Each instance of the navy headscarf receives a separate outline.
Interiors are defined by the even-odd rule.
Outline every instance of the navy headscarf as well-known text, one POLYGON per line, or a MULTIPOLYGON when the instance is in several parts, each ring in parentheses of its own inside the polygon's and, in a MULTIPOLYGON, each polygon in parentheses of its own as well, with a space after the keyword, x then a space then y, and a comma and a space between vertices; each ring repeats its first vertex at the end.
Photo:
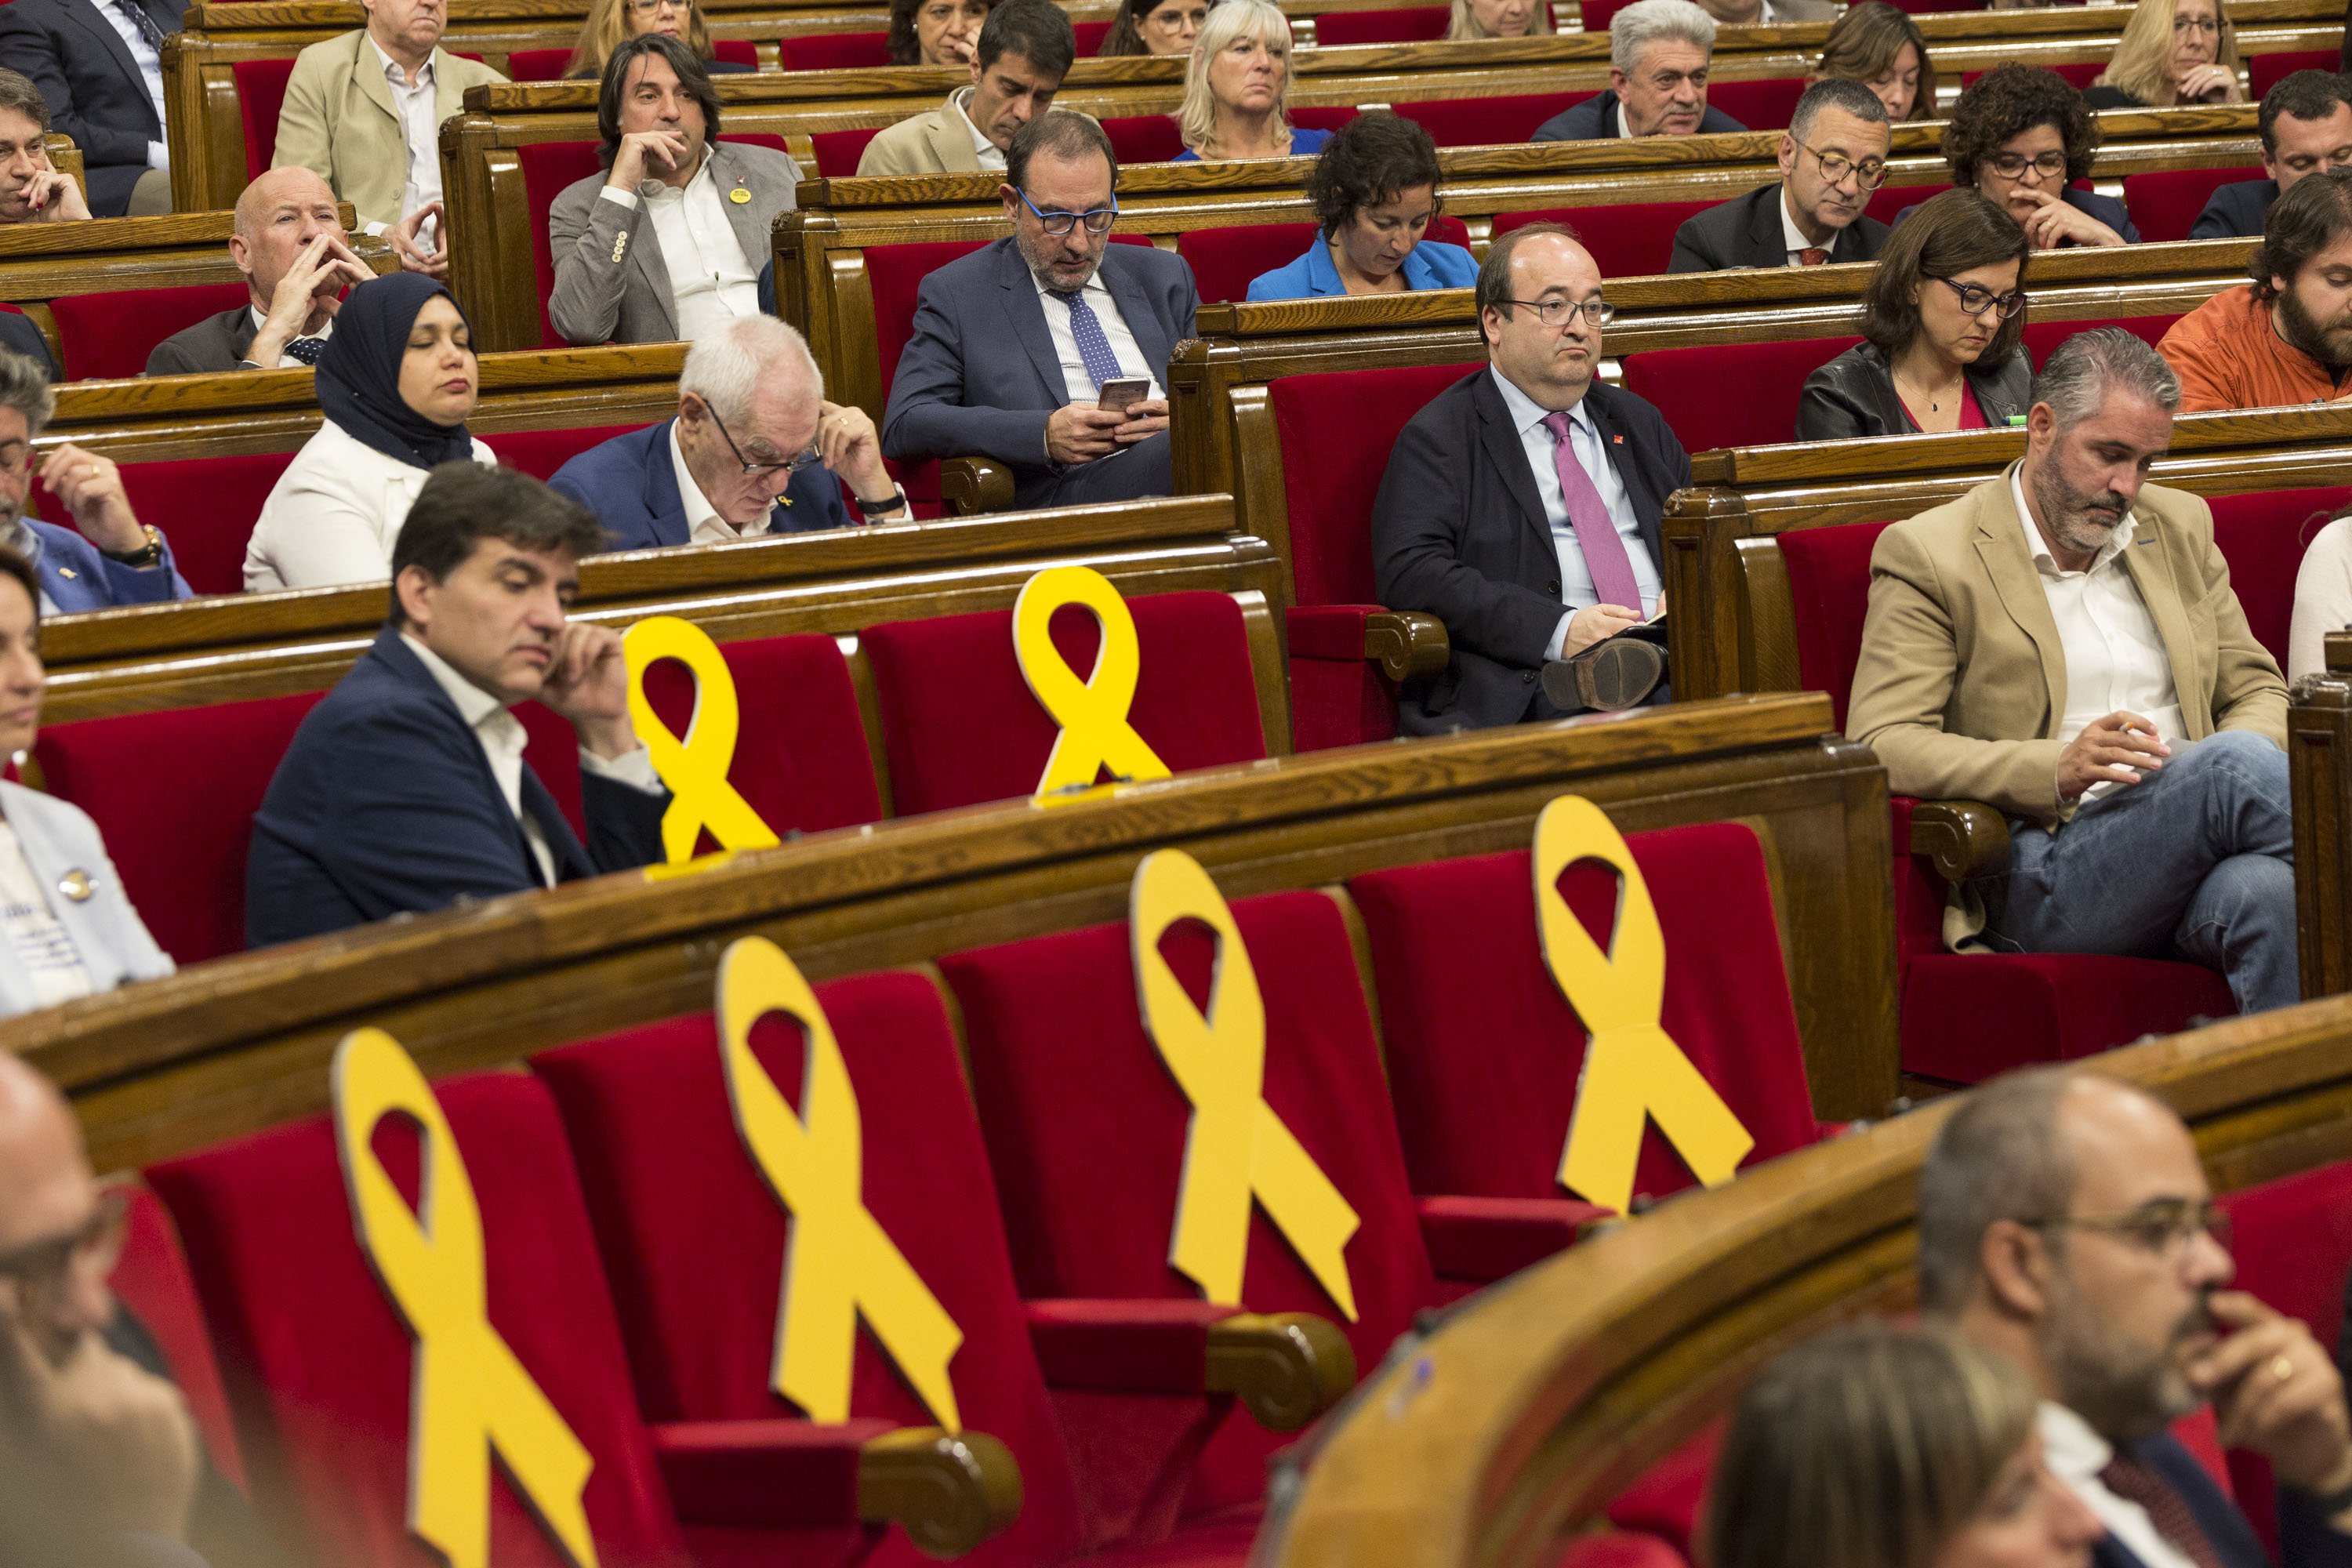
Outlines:
POLYGON ((464 423, 446 427, 416 412, 400 396, 399 379, 409 337, 419 311, 435 296, 453 299, 446 286, 421 274, 404 271, 374 279, 352 288, 342 301, 316 371, 316 395, 326 416, 352 437, 376 450, 421 468, 472 458, 472 437, 464 423))

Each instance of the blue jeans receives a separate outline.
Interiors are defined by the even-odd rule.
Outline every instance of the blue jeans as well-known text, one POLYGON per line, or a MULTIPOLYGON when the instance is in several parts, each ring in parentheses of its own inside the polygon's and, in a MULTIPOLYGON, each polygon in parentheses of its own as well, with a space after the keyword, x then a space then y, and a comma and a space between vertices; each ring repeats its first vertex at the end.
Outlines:
POLYGON ((2241 731, 2221 731, 2200 742, 2179 745, 2162 768, 2084 806, 2054 834, 2028 820, 2011 821, 2012 865, 2005 885, 1990 891, 1988 936, 2020 951, 2185 958, 2223 973, 2243 1014, 2285 1005, 2300 1000, 2289 779, 2286 757, 2270 739, 2241 731))

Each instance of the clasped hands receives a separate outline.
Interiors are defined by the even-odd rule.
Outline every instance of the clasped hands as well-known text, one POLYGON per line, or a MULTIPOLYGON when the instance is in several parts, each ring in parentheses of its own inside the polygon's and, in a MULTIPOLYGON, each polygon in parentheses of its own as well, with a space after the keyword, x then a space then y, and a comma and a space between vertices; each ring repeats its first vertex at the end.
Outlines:
POLYGON ((1136 400, 1122 410, 1106 410, 1089 404, 1071 403, 1054 412, 1048 418, 1045 434, 1046 452, 1053 462, 1070 467, 1097 459, 1169 428, 1169 405, 1165 397, 1136 400))

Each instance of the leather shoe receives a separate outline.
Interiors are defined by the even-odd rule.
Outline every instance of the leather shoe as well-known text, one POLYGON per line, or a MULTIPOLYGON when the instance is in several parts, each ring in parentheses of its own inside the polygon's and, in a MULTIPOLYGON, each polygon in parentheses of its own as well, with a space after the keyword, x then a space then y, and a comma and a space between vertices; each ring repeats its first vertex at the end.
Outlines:
POLYGON ((1609 638, 1570 658, 1548 663, 1541 672, 1541 687, 1549 701, 1566 713, 1582 710, 1612 711, 1637 707, 1654 692, 1664 676, 1664 653, 1654 644, 1631 636, 1609 638))

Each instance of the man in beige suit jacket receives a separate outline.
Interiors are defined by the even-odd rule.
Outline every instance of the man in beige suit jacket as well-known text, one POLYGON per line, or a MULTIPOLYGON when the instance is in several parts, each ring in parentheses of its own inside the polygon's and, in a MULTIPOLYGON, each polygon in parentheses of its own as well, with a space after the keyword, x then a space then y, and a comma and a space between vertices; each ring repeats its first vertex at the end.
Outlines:
POLYGON ((446 239, 439 224, 441 184, 437 133, 441 122, 460 111, 466 89, 507 79, 485 65, 452 56, 438 47, 446 21, 446 0, 366 0, 368 26, 309 46, 297 58, 281 112, 272 166, 303 165, 325 178, 339 198, 352 203, 365 232, 385 237, 406 268, 445 278, 447 271, 446 239))
POLYGON ((2196 496, 2144 484, 2147 466, 2168 448, 2179 383, 2151 347, 2118 328, 2071 338, 2036 377, 2024 459, 1959 500, 1885 530, 1877 544, 1848 732, 1875 748, 1895 794, 1984 799, 2012 819, 2010 874, 1957 891, 1946 934, 2019 951, 2184 957, 2224 973, 2243 1012, 2299 999, 2284 684, 2275 662, 2252 636, 2214 541, 2210 510, 2196 496))
POLYGON ((1004 171, 1004 151, 1021 127, 1046 110, 1076 57, 1075 37, 1066 13, 1053 0, 1005 0, 991 12, 982 29, 971 67, 971 85, 958 89, 941 108, 912 117, 883 131, 866 147, 857 170, 860 176, 1004 171))

